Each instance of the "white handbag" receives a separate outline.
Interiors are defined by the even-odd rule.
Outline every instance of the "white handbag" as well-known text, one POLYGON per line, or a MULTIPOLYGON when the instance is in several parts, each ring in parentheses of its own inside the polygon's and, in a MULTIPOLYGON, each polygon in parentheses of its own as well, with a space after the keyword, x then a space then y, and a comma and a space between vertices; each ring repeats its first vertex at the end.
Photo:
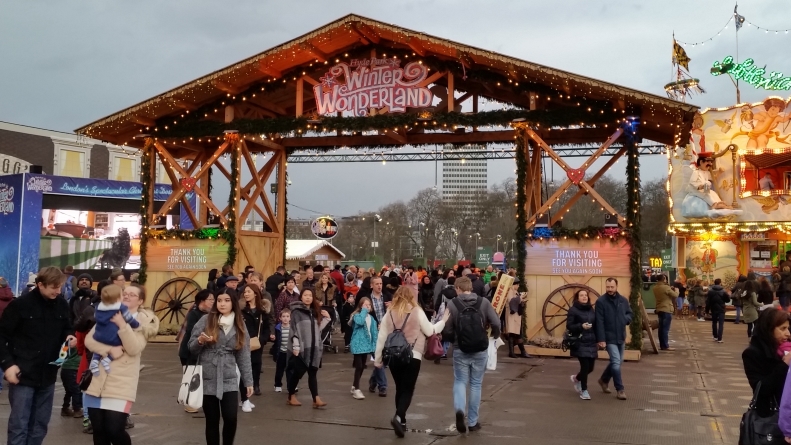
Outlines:
POLYGON ((195 410, 201 409, 203 400, 203 390, 202 367, 199 359, 197 364, 185 366, 177 399, 178 403, 195 410))

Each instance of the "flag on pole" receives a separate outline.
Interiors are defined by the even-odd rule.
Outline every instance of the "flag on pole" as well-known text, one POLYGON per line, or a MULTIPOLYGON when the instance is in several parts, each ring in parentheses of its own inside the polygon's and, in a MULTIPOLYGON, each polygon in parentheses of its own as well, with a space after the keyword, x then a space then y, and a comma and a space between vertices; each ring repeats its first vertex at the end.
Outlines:
POLYGON ((737 12, 738 5, 736 5, 734 9, 734 14, 735 24, 737 32, 740 30, 743 25, 745 21, 745 17, 741 15, 737 12))
POLYGON ((673 46, 673 54, 672 56, 673 60, 673 64, 681 66, 688 71, 689 71, 688 65, 691 60, 687 55, 683 47, 674 39, 673 46))

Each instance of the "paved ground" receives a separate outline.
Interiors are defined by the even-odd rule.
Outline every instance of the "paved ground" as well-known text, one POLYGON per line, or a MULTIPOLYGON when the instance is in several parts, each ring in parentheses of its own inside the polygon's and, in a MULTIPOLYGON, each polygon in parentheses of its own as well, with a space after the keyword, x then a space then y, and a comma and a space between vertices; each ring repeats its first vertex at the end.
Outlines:
MULTIPOLYGON (((392 392, 387 398, 369 397, 363 401, 353 400, 349 393, 352 377, 351 356, 343 354, 327 354, 319 377, 320 393, 329 406, 323 410, 314 410, 308 405, 297 408, 285 406, 285 396, 272 393, 273 363, 267 360, 262 378, 264 394, 253 399, 257 407, 252 413, 241 413, 236 444, 273 444, 322 443, 329 445, 381 444, 486 443, 493 438, 499 444, 523 444, 527 440, 544 445, 597 444, 732 444, 737 442, 739 419, 750 398, 750 390, 743 373, 740 354, 747 342, 745 325, 726 324, 725 344, 713 343, 710 334, 710 323, 674 320, 671 336, 678 351, 658 355, 646 354, 641 362, 624 364, 624 375, 628 401, 617 401, 614 395, 603 395, 594 384, 591 390, 593 401, 581 401, 572 388, 568 376, 577 371, 577 362, 566 359, 501 359, 497 371, 486 374, 481 412, 482 430, 464 438, 447 429, 453 422, 452 395, 452 365, 445 360, 441 365, 423 364, 414 401, 408 416, 410 427, 424 431, 411 433, 404 439, 396 439, 388 424, 394 410, 392 392)), ((175 402, 180 373, 175 344, 150 344, 145 353, 139 395, 132 414, 137 426, 131 432, 134 443, 155 443, 159 445, 203 443, 203 416, 186 414, 175 402)), ((59 417, 58 405, 53 412, 47 444, 88 444, 89 437, 81 433, 80 420, 59 417)), ((0 398, 0 441, 4 440, 9 408, 4 390, 0 398)), ((595 378, 607 363, 601 360, 596 363, 595 378)), ((308 402, 307 389, 304 383, 302 402, 308 402)), ((62 390, 59 385, 55 400, 62 400, 62 390)))

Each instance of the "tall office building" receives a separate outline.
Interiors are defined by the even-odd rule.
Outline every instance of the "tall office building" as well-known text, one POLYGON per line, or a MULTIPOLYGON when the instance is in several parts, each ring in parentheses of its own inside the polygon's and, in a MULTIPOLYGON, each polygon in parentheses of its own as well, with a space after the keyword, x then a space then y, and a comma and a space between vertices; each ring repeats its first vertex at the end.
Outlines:
MULTIPOLYGON (((442 197, 444 201, 455 203, 462 206, 471 215, 475 205, 480 205, 479 193, 485 193, 488 187, 487 170, 487 159, 476 159, 443 160, 442 171, 442 197)), ((444 151, 456 150, 468 152, 484 152, 486 147, 475 145, 470 145, 457 148, 451 145, 445 145, 444 151)))

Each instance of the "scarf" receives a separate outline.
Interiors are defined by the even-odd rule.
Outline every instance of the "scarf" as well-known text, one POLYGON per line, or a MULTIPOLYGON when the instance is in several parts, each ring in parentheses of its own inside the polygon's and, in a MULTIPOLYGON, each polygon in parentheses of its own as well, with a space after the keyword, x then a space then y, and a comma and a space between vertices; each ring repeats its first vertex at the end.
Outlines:
POLYGON ((221 315, 218 322, 219 325, 227 336, 232 327, 234 326, 235 314, 231 313, 228 315, 221 315))

